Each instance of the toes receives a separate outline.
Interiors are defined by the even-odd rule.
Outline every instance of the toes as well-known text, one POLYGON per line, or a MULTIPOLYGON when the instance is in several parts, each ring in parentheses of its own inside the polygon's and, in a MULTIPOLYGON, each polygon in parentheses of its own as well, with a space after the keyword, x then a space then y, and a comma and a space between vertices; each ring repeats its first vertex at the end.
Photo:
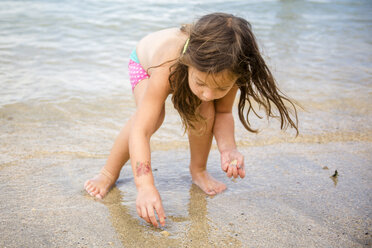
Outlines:
POLYGON ((96 197, 100 199, 103 199, 107 193, 108 190, 106 189, 98 189, 96 193, 94 194, 95 196, 96 197))
POLYGON ((226 185, 222 184, 220 184, 217 189, 218 189, 218 192, 221 192, 225 190, 226 189, 226 185))
POLYGON ((84 186, 85 190, 86 189, 88 184, 90 180, 86 180, 88 181, 85 181, 84 186))
POLYGON ((222 191, 226 188, 226 185, 223 183, 219 181, 215 180, 213 180, 213 184, 211 185, 214 190, 218 193, 222 191))
POLYGON ((226 189, 226 185, 222 183, 218 182, 216 182, 214 186, 215 192, 218 193, 219 193, 225 190, 226 189))
POLYGON ((84 182, 84 188, 88 194, 99 199, 103 199, 110 189, 110 187, 113 185, 109 182, 107 182, 107 178, 101 178, 98 176, 96 176, 92 179, 90 179, 84 182))
POLYGON ((91 186, 89 182, 88 182, 86 186, 85 185, 85 189, 89 194, 90 192, 90 188, 91 186))
POLYGON ((95 190, 95 186, 91 184, 90 183, 86 189, 86 190, 89 194, 93 194, 91 193, 95 190))
POLYGON ((100 191, 99 188, 95 188, 91 193, 92 196, 97 196, 95 195, 99 194, 100 191))
POLYGON ((220 188, 220 192, 222 192, 222 191, 226 190, 227 186, 226 188, 226 185, 222 185, 220 188))
POLYGON ((94 186, 92 186, 91 188, 90 186, 90 190, 89 194, 92 196, 96 195, 93 193, 98 189, 94 186))
POLYGON ((88 192, 88 189, 91 185, 91 180, 87 180, 84 185, 84 187, 88 192))
POLYGON ((225 187, 221 186, 219 186, 216 190, 217 193, 220 193, 225 190, 225 187))
POLYGON ((218 193, 213 189, 207 189, 206 193, 209 195, 215 195, 218 193))

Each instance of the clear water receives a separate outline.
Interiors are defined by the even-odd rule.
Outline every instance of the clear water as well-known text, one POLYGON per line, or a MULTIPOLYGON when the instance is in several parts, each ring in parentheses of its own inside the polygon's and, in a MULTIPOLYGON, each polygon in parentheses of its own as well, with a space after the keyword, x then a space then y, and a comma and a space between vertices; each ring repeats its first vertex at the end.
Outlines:
MULTIPOLYGON (((0 1, 0 104, 1 128, 4 136, 13 124, 7 123, 9 118, 21 125, 41 125, 46 137, 59 135, 66 129, 78 131, 69 138, 81 150, 98 151, 89 147, 92 142, 98 147, 112 139, 120 128, 135 110, 127 72, 128 56, 138 40, 149 32, 190 22, 199 16, 214 11, 229 12, 243 17, 251 22, 264 55, 282 90, 302 105, 307 112, 300 112, 300 129, 306 140, 319 140, 319 134, 340 132, 352 132, 351 140, 359 133, 370 132, 372 75, 372 34, 371 1, 202 1, 100 1, 0 1), (80 140, 90 139, 90 133, 100 134, 84 146, 80 140), (47 132, 45 125, 55 125, 60 127, 47 132)), ((163 147, 172 146, 181 139, 183 148, 187 145, 186 139, 180 134, 180 122, 169 101, 166 122, 152 140, 163 147)), ((240 146, 248 136, 255 143, 281 138, 271 142, 281 142, 284 136, 278 134, 278 124, 257 136, 247 133, 237 120, 240 146)), ((264 122, 253 119, 253 124, 262 129, 267 128, 264 122)), ((107 147, 100 147, 99 151, 106 154, 107 147)))

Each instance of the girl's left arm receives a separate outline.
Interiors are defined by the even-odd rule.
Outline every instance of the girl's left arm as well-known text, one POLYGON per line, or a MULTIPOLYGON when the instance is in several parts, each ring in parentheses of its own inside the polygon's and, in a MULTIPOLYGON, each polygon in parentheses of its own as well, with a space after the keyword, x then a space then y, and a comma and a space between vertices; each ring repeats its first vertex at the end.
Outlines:
POLYGON ((234 119, 232 113, 232 109, 237 91, 238 87, 234 86, 224 97, 215 101, 215 119, 213 131, 217 144, 219 150, 221 155, 221 166, 222 170, 226 172, 228 177, 234 176, 234 178, 240 176, 242 179, 245 175, 244 164, 244 157, 237 149, 234 132, 234 119))

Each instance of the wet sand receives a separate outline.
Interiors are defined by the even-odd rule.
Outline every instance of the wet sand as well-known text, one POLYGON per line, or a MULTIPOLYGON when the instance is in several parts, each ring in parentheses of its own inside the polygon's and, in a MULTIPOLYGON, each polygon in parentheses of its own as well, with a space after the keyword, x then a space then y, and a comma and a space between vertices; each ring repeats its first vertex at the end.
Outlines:
POLYGON ((247 176, 244 180, 231 180, 224 176, 219 167, 219 159, 217 150, 212 150, 208 164, 211 174, 228 185, 227 191, 214 197, 208 197, 192 184, 187 168, 189 157, 187 150, 154 151, 152 155, 156 184, 162 197, 165 210, 168 217, 166 227, 159 229, 150 226, 137 216, 135 208, 136 192, 129 166, 125 167, 117 184, 104 200, 95 200, 83 191, 84 181, 94 175, 105 161, 102 157, 93 158, 80 153, 46 153, 28 157, 16 163, 2 163, 0 167, 0 182, 2 193, 0 208, 0 247, 370 247, 372 235, 372 169, 371 142, 331 142, 323 144, 289 143, 242 148, 246 158, 247 176), (175 159, 170 165, 165 161, 170 152, 175 159), (337 182, 330 177, 338 170, 337 182), (164 230, 170 233, 169 237, 162 234, 164 230))

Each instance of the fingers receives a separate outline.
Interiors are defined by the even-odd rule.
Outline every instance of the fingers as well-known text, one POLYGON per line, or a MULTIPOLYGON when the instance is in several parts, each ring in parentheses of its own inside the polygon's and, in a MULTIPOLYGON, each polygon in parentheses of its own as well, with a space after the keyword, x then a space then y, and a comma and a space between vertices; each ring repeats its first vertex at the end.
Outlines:
POLYGON ((154 209, 152 205, 148 205, 150 206, 147 206, 147 210, 148 216, 152 224, 156 227, 158 227, 158 225, 155 215, 154 209))
POLYGON ((166 225, 165 224, 165 220, 166 218, 163 207, 161 203, 160 203, 156 205, 155 204, 155 209, 159 218, 159 221, 162 226, 166 225))
POLYGON ((233 170, 232 168, 233 173, 232 171, 233 174, 233 177, 236 178, 238 177, 238 170, 237 166, 232 166, 233 170))
POLYGON ((146 207, 142 206, 144 207, 141 207, 141 216, 140 214, 141 218, 143 218, 147 223, 151 223, 150 219, 149 219, 146 207))
POLYGON ((239 174, 240 177, 243 178, 245 177, 245 171, 244 167, 242 168, 241 168, 238 170, 239 174))
MULTIPOLYGON (((150 224, 150 223, 156 227, 159 227, 159 225, 156 219, 155 211, 153 206, 149 205, 150 206, 139 208, 141 207, 136 207, 137 213, 140 217, 144 219, 146 222, 150 224)), ((165 225, 165 221, 166 217, 162 206, 161 203, 156 205, 155 209, 158 215, 160 224, 163 226, 165 225)))
POLYGON ((238 173, 241 178, 244 178, 245 176, 245 171, 244 160, 244 156, 243 159, 242 157, 238 163, 239 167, 238 168, 238 173))
MULTIPOLYGON (((246 177, 245 176, 244 161, 243 157, 238 160, 235 159, 227 163, 227 167, 226 170, 224 170, 229 178, 233 177, 236 178, 240 176, 242 178, 246 177)), ((224 169, 224 168, 225 167, 221 168, 224 169)))
POLYGON ((227 171, 227 175, 230 179, 232 177, 233 173, 233 166, 230 166, 229 164, 227 171))
POLYGON ((136 208, 138 216, 140 216, 142 219, 141 208, 138 206, 136 206, 136 208))
POLYGON ((222 164, 222 170, 226 172, 227 172, 228 167, 228 163, 226 162, 222 164))
POLYGON ((228 166, 227 175, 230 179, 233 176, 235 178, 239 177, 238 176, 237 160, 234 160, 230 162, 228 166))
POLYGON ((245 176, 245 170, 244 161, 242 160, 240 164, 240 167, 238 169, 238 173, 241 178, 244 178, 245 176))

